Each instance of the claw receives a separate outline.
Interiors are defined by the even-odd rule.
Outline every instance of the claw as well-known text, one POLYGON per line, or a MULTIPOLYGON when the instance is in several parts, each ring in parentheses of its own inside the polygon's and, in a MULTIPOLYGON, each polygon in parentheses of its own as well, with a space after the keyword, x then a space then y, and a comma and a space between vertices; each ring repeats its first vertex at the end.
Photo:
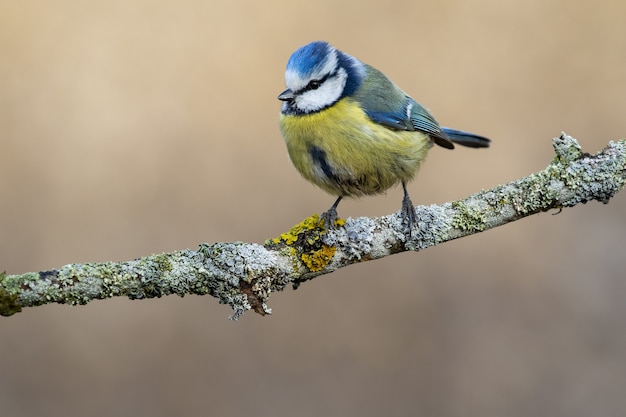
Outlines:
POLYGON ((335 230, 336 228, 335 222, 338 217, 336 209, 339 203, 342 199, 342 196, 339 196, 332 206, 320 216, 320 220, 323 220, 325 229, 328 230, 335 230))
POLYGON ((324 223, 324 228, 327 230, 334 230, 336 229, 335 222, 336 218, 337 220, 337 213, 336 209, 329 209, 320 216, 320 221, 321 219, 324 223))

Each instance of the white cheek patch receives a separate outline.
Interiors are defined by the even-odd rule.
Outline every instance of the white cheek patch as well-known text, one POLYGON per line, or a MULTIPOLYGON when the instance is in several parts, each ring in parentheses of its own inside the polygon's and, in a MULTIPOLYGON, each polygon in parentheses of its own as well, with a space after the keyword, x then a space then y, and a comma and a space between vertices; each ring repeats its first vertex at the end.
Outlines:
POLYGON ((330 106, 336 102, 342 95, 347 79, 347 72, 342 68, 337 71, 335 76, 326 79, 318 89, 314 90, 310 90, 303 93, 295 98, 295 104, 298 109, 306 113, 317 111, 330 106))

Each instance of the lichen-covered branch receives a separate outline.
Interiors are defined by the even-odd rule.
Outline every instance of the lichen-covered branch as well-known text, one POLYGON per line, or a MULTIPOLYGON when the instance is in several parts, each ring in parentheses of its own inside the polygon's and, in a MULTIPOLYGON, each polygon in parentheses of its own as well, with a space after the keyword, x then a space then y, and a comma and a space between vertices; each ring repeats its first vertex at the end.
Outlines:
POLYGON ((76 305, 85 304, 92 300, 123 296, 133 299, 144 299, 168 295, 209 294, 232 307, 234 320, 250 308, 263 315, 272 312, 267 304, 270 294, 290 284, 296 287, 302 282, 351 264, 376 259, 402 251, 423 249, 440 243, 486 230, 540 212, 572 206, 592 200, 607 203, 623 186, 626 179, 626 141, 612 142, 602 151, 595 155, 584 154, 575 139, 564 134, 552 141, 556 155, 546 169, 513 182, 474 194, 464 199, 439 205, 417 206, 416 211, 418 221, 416 229, 408 233, 398 213, 378 218, 360 218, 338 221, 336 230, 326 231, 316 214, 285 233, 263 244, 233 243, 201 244, 198 250, 186 250, 156 255, 119 263, 70 264, 54 270, 16 275, 0 274, 0 314, 8 316, 29 307, 52 303, 76 305))

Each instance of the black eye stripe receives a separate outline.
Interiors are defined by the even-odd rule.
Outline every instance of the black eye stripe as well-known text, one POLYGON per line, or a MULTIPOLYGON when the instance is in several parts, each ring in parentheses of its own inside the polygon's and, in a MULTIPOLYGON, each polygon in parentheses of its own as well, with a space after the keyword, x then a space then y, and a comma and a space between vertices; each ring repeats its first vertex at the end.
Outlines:
POLYGON ((313 80, 309 82, 306 88, 310 90, 314 90, 320 87, 321 85, 321 81, 315 80, 313 80))
POLYGON ((327 79, 332 77, 336 75, 338 71, 334 71, 325 75, 325 76, 319 79, 315 79, 310 81, 305 87, 297 91, 296 93, 299 94, 303 93, 308 91, 315 90, 321 86, 327 79))

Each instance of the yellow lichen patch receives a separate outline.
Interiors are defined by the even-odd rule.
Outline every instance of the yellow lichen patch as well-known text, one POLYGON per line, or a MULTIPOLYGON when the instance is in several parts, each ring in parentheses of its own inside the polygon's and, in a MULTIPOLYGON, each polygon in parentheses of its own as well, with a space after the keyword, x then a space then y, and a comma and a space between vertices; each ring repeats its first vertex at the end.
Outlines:
POLYGON ((305 219, 300 223, 292 227, 288 232, 284 233, 270 241, 275 244, 284 243, 287 245, 291 245, 297 241, 298 237, 302 232, 307 231, 313 230, 317 228, 323 227, 323 223, 320 219, 319 215, 316 214, 312 216, 305 219))
MULTIPOLYGON (((329 246, 323 243, 322 238, 326 233, 324 226, 324 220, 317 214, 303 220, 302 222, 292 227, 288 232, 284 233, 277 237, 266 241, 266 246, 281 246, 291 249, 289 255, 294 256, 294 260, 303 264, 311 271, 316 272, 322 270, 332 259, 336 251, 335 247, 329 246)), ((344 220, 335 220, 335 226, 342 226, 346 223, 344 220)))
POLYGON ((308 253, 302 254, 301 258, 303 262, 308 268, 311 271, 316 272, 321 270, 328 265, 334 255, 336 251, 335 247, 328 246, 326 245, 322 245, 321 249, 314 251, 308 253))
POLYGON ((334 225, 339 227, 344 226, 345 222, 345 220, 343 219, 336 219, 334 223, 336 224, 334 225))
POLYGON ((300 223, 294 226, 287 232, 282 234, 277 238, 273 239, 273 243, 280 243, 281 241, 288 245, 293 244, 298 238, 298 237, 302 232, 317 229, 321 224, 321 223, 318 215, 314 215, 308 218, 307 218, 300 223))

